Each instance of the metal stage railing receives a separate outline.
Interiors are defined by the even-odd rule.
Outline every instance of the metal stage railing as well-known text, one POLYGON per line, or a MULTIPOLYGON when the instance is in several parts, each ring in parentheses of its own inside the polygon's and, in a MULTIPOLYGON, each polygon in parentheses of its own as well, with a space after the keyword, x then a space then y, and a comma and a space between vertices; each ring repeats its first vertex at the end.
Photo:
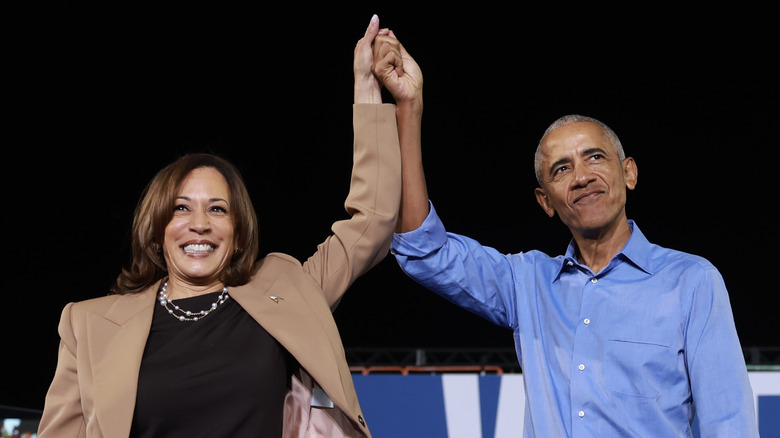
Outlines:
MULTIPOLYGON (((345 350, 348 363, 352 372, 365 374, 376 373, 399 373, 403 374, 418 373, 472 372, 498 374, 522 372, 514 348, 358 348, 352 347, 345 350)), ((765 370, 780 371, 780 347, 770 347, 752 346, 743 348, 743 353, 748 369, 752 371, 760 371, 765 370)))

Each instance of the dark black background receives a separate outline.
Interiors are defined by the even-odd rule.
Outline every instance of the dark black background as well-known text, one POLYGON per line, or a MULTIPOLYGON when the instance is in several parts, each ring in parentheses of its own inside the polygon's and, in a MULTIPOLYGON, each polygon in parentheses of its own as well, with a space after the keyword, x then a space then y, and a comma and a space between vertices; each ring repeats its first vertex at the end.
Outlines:
MULTIPOLYGON (((611 125, 639 166, 639 185, 629 196, 628 212, 652 242, 705 256, 721 270, 730 292, 734 315, 743 346, 779 346, 774 300, 778 290, 773 274, 777 243, 775 227, 778 179, 778 126, 777 45, 763 19, 769 11, 706 10, 686 13, 676 10, 567 9, 561 5, 531 10, 483 6, 428 11, 368 4, 357 7, 301 6, 258 7, 118 5, 58 6, 11 10, 6 18, 13 24, 7 40, 3 166, 6 299, 3 303, 3 375, 0 404, 40 409, 55 366, 59 312, 67 302, 104 295, 129 256, 128 239, 133 209, 147 181, 163 166, 187 151, 214 151, 240 165, 260 216, 262 252, 283 251, 304 260, 327 234, 332 221, 343 218, 351 164, 352 53, 373 12, 379 13, 382 25, 391 27, 422 67, 425 79, 424 154, 430 194, 447 227, 508 253, 538 248, 554 255, 564 251, 570 234, 556 219, 548 219, 534 201, 533 153, 541 133, 552 120, 566 113, 589 114, 611 125)), ((459 309, 408 280, 390 257, 356 283, 335 313, 346 347, 512 347, 512 334, 459 309)))

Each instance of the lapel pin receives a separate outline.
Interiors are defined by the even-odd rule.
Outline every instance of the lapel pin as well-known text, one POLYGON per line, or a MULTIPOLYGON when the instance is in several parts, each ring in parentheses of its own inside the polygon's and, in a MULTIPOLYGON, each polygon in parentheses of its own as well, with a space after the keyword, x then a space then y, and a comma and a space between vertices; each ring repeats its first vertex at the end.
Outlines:
POLYGON ((284 298, 275 296, 269 296, 270 299, 274 301, 274 302, 278 304, 280 300, 284 300, 284 298))

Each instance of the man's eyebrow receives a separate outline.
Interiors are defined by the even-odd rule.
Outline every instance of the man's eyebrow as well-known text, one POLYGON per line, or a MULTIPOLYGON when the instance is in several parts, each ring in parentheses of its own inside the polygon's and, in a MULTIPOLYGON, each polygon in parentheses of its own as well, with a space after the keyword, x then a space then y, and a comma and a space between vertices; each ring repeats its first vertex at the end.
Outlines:
MULTIPOLYGON (((583 156, 588 156, 594 154, 598 154, 609 155, 605 149, 597 147, 592 147, 594 148, 589 148, 582 151, 581 154, 583 156)), ((549 171, 553 173, 556 168, 562 165, 570 163, 572 159, 565 157, 558 160, 551 164, 549 171)))
POLYGON ((609 155, 607 151, 605 149, 597 147, 592 147, 594 148, 589 148, 583 151, 582 154, 583 156, 590 155, 597 153, 600 153, 604 155, 609 155))
POLYGON ((558 160, 551 164, 549 170, 551 174, 553 173, 556 168, 562 165, 567 164, 571 162, 571 158, 565 157, 558 160))

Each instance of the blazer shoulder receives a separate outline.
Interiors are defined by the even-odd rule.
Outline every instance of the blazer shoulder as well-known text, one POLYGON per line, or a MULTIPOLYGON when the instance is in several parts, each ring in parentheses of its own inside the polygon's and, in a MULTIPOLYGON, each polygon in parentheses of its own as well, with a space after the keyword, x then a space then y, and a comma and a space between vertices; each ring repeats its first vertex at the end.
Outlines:
POLYGON ((82 333, 86 327, 87 315, 91 313, 105 314, 114 304, 120 296, 118 295, 108 295, 79 301, 68 302, 62 309, 58 326, 58 331, 63 341, 72 348, 76 345, 77 333, 82 333))
POLYGON ((296 268, 298 269, 303 268, 301 262, 293 256, 279 252, 274 252, 268 254, 257 262, 255 266, 256 274, 258 274, 270 267, 279 268, 296 268))
POLYGON ((274 281, 280 273, 285 273, 288 275, 294 275, 303 272, 302 265, 300 261, 296 258, 284 253, 275 252, 268 254, 256 262, 253 269, 252 277, 249 281, 249 284, 255 284, 259 281, 274 281))
POLYGON ((154 297, 156 290, 153 285, 142 292, 129 294, 110 294, 100 297, 93 298, 81 301, 72 302, 65 306, 62 313, 62 319, 67 318, 73 321, 85 321, 87 314, 97 314, 109 319, 118 324, 122 324, 140 312, 150 308, 154 305, 154 297))
POLYGON ((115 294, 110 294, 104 296, 92 298, 80 301, 71 302, 65 307, 70 307, 70 311, 75 313, 92 312, 103 312, 110 308, 123 295, 115 294))

